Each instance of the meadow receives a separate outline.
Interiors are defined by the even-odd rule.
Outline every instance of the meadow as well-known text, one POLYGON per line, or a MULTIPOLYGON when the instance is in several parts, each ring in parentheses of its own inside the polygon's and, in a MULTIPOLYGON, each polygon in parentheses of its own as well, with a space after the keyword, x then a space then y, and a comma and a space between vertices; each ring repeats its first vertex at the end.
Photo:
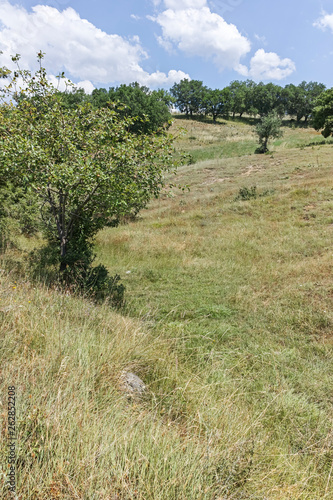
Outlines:
POLYGON ((150 500, 242 500, 310 500, 333 499, 333 406, 332 306, 333 208, 332 143, 310 127, 297 127, 288 122, 283 127, 284 137, 270 144, 270 154, 253 154, 257 146, 251 120, 205 121, 176 117, 170 131, 177 136, 175 150, 189 152, 191 160, 169 181, 185 188, 166 191, 132 222, 100 231, 96 240, 97 261, 121 276, 126 288, 126 305, 118 311, 62 291, 30 282, 17 263, 38 241, 20 238, 11 253, 2 257, 0 277, 1 371, 1 411, 0 480, 2 498, 7 498, 5 482, 7 417, 7 386, 17 387, 17 494, 19 499, 150 500), (143 398, 129 398, 120 388, 119 377, 125 368, 139 375, 149 388, 143 398), (8 258, 17 265, 8 272, 8 258))

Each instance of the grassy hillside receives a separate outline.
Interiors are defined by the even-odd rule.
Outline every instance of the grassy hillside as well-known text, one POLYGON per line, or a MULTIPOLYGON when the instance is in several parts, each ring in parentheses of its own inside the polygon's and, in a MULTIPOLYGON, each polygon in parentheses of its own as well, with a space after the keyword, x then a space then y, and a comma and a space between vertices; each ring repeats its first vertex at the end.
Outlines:
MULTIPOLYGON (((18 462, 18 499, 162 499, 230 499, 333 499, 332 367, 333 293, 332 271, 333 207, 332 146, 311 128, 285 128, 284 138, 271 144, 271 155, 253 155, 256 145, 252 124, 236 121, 213 123, 176 119, 172 131, 179 135, 181 126, 189 131, 177 139, 177 149, 191 152, 193 163, 180 169, 176 181, 190 187, 190 191, 176 190, 156 201, 135 222, 99 233, 96 245, 98 260, 122 277, 128 291, 126 308, 118 313, 73 296, 33 285, 12 273, 2 272, 0 292, 2 437, 6 436, 6 387, 15 384, 17 392, 18 462), (128 398, 120 388, 119 378, 123 369, 133 370, 148 386, 148 392, 142 400, 128 398)), ((5 439, 1 441, 1 468, 6 462, 5 439)))

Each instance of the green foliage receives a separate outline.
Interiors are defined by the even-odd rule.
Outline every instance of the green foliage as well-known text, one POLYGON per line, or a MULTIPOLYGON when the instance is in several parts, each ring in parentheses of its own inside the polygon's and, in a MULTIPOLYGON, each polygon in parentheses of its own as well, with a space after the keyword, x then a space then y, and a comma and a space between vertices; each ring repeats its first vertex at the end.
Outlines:
POLYGON ((23 234, 26 236, 32 236, 40 229, 39 218, 39 213, 40 205, 37 198, 34 193, 25 188, 16 185, 11 182, 5 182, 3 179, 0 183, 0 235, 1 233, 0 247, 4 250, 9 243, 12 242, 14 236, 18 234, 23 234))
POLYGON ((325 91, 325 85, 317 82, 303 82, 297 86, 290 84, 285 87, 286 99, 286 110, 289 115, 296 116, 297 122, 300 122, 303 117, 306 122, 313 111, 317 98, 325 91))
POLYGON ((238 200, 246 201, 252 199, 256 199, 257 197, 257 187, 254 185, 249 188, 247 187, 243 187, 239 189, 239 192, 236 198, 235 197, 236 202, 238 200))
POLYGON ((227 88, 229 89, 230 103, 230 110, 234 118, 237 112, 241 116, 246 111, 245 103, 246 83, 239 81, 232 81, 227 88))
POLYGON ((80 267, 68 268, 66 274, 66 283, 70 284, 72 290, 92 298, 97 302, 106 300, 114 307, 120 307, 124 305, 124 300, 125 286, 120 282, 120 275, 110 276, 106 268, 106 267, 100 264, 96 266, 89 266, 85 268, 80 267))
POLYGON ((135 123, 135 119, 122 116, 117 110, 108 108, 95 109, 88 103, 78 106, 69 106, 61 94, 48 82, 46 73, 41 64, 43 54, 39 54, 40 67, 35 75, 18 69, 8 86, 3 91, 4 101, 0 110, 1 118, 0 143, 0 173, 22 189, 30 189, 37 197, 41 206, 43 229, 50 245, 57 248, 57 258, 61 272, 78 268, 85 274, 91 263, 90 244, 98 230, 107 225, 116 225, 120 217, 128 216, 144 208, 152 197, 157 197, 165 185, 164 174, 176 168, 177 163, 173 158, 172 138, 161 132, 153 134, 134 134, 129 130, 135 123), (7 100, 17 96, 16 88, 18 77, 23 78, 25 85, 16 106, 7 100))
POLYGON ((238 113, 240 117, 244 114, 266 116, 273 111, 281 117, 287 113, 292 116, 296 116, 298 123, 303 117, 306 123, 311 115, 317 98, 325 90, 325 85, 315 82, 303 82, 297 86, 291 84, 284 87, 271 83, 265 84, 261 81, 258 85, 253 80, 231 82, 230 85, 221 90, 217 89, 213 91, 204 86, 203 82, 195 80, 190 81, 185 79, 173 86, 170 90, 175 99, 175 105, 181 112, 191 116, 204 112, 213 116, 213 121, 218 116, 227 116, 230 112, 234 118, 238 113))
POLYGON ((253 105, 257 112, 261 117, 265 116, 274 111, 282 113, 284 112, 283 105, 281 100, 282 88, 271 83, 265 85, 261 82, 253 87, 253 105))
POLYGON ((114 88, 110 88, 108 92, 104 89, 96 89, 92 92, 91 99, 92 105, 96 108, 110 107, 116 103, 116 109, 122 117, 135 119, 130 126, 130 130, 137 133, 151 133, 156 131, 162 127, 169 125, 171 119, 171 115, 169 109, 172 102, 172 98, 167 92, 162 89, 155 91, 150 91, 148 87, 141 86, 136 82, 129 85, 124 84, 114 88))
POLYGON ((61 92, 62 101, 65 108, 74 109, 78 107, 78 106, 90 101, 90 96, 89 96, 85 93, 84 89, 80 88, 71 87, 69 91, 61 92))
POLYGON ((205 94, 207 90, 203 85, 203 81, 183 79, 180 83, 175 83, 170 90, 171 95, 174 97, 176 106, 181 112, 191 116, 201 113, 203 109, 203 102, 205 94))
POLYGON ((313 124, 316 130, 321 130, 322 135, 326 138, 333 135, 333 88, 326 91, 320 96, 316 102, 316 107, 314 108, 313 119, 313 124))
POLYGON ((271 138, 277 138, 282 137, 283 134, 280 128, 281 126, 281 119, 273 112, 263 117, 256 127, 255 132, 258 136, 260 146, 257 151, 259 153, 266 153, 268 150, 268 140, 271 138))
POLYGON ((202 106, 205 113, 210 115, 213 117, 213 121, 216 122, 216 118, 219 116, 228 116, 229 110, 229 89, 226 88, 222 90, 214 89, 216 90, 207 89, 205 90, 203 98, 202 106))

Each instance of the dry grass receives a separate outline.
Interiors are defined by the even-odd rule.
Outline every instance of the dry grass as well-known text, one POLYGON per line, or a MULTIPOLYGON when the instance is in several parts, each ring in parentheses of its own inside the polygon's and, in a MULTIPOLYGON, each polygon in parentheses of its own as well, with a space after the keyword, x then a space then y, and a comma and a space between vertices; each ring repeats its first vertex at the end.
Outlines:
MULTIPOLYGON (((282 143, 274 145, 274 154, 216 157, 181 168, 177 181, 191 186, 190 192, 177 191, 154 202, 135 223, 102 231, 97 238, 98 259, 122 276, 127 288, 127 307, 121 314, 54 290, 36 287, 2 273, 0 310, 1 334, 2 436, 6 436, 6 386, 16 385, 18 397, 18 499, 205 499, 316 500, 333 498, 332 369, 333 292, 332 279, 333 194, 332 145, 297 147, 319 139, 312 129, 287 129, 282 143), (127 399, 119 388, 118 376, 125 367, 135 371, 150 388, 144 400, 127 399), (241 188, 257 186, 257 197, 249 200, 236 199, 241 188)), ((198 139, 179 138, 179 149, 190 145, 204 156, 224 140, 241 151, 243 139, 248 145, 251 129, 249 125, 235 122, 216 125, 178 120, 198 139)), ((2 441, 1 464, 5 464, 6 448, 2 441)))

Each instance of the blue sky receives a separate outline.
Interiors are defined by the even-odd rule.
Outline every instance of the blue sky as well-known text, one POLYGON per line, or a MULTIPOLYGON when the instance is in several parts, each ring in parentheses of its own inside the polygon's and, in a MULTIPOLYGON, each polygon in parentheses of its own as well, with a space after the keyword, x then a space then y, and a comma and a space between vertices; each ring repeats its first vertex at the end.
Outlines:
POLYGON ((0 0, 0 48, 3 52, 1 64, 10 66, 10 54, 21 53, 23 66, 34 70, 36 52, 41 49, 46 53, 45 64, 49 73, 54 75, 63 70, 69 78, 90 92, 95 87, 107 87, 137 81, 152 88, 168 88, 183 78, 199 79, 212 88, 223 88, 233 80, 250 78, 256 81, 271 81, 282 85, 312 80, 322 82, 328 87, 333 87, 333 0, 282 0, 278 2, 263 0, 96 0, 49 0, 45 1, 21 0, 0 0))

